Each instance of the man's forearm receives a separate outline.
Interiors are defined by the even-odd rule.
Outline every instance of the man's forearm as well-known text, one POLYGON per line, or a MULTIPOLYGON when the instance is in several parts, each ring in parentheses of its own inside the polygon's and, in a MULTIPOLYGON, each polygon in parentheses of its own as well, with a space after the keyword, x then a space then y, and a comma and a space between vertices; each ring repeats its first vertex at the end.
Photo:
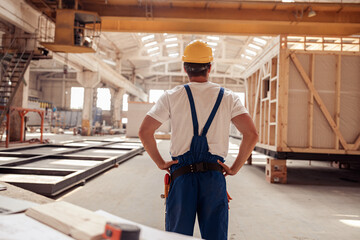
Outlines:
POLYGON ((140 135, 139 136, 145 149, 151 158, 156 164, 160 169, 165 163, 158 150, 154 134, 148 133, 144 133, 140 135))
POLYGON ((254 134, 245 134, 247 135, 243 135, 243 139, 240 146, 239 151, 239 152, 235 161, 231 167, 230 169, 236 173, 238 172, 245 163, 248 158, 253 150, 255 146, 258 139, 258 135, 254 134))

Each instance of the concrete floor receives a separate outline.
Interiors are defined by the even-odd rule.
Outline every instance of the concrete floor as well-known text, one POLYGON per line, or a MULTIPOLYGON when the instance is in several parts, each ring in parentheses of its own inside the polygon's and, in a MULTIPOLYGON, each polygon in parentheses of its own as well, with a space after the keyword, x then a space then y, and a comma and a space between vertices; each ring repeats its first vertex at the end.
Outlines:
MULTIPOLYGON (((288 185, 270 184, 265 181, 265 160, 266 156, 254 153, 252 166, 245 165, 236 176, 227 177, 228 190, 233 199, 230 204, 229 239, 247 239, 251 240, 264 239, 294 239, 299 240, 324 239, 360 239, 360 170, 341 170, 330 167, 328 163, 320 162, 299 161, 288 160, 288 185)), ((58 198, 92 210, 102 209, 116 215, 159 229, 164 229, 164 201, 159 197, 163 190, 163 180, 164 172, 158 170, 147 154, 144 153, 88 181, 85 185, 73 189, 63 194, 58 198)), ((229 154, 226 161, 230 164, 234 160, 240 140, 231 139, 229 154)), ((164 140, 159 142, 159 147, 163 156, 169 158, 169 141, 164 140)), ((50 137, 57 142, 67 139, 81 137, 75 136, 56 135, 50 137)), ((200 236, 198 228, 196 226, 194 236, 200 236)))

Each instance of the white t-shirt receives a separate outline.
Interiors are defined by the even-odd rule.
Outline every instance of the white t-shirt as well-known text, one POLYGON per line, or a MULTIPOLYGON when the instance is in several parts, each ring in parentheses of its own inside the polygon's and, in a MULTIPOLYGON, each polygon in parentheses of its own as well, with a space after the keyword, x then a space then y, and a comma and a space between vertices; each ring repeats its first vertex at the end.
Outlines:
MULTIPOLYGON (((147 114, 162 123, 169 119, 171 122, 171 141, 170 152, 172 156, 179 156, 189 151, 191 142, 193 135, 193 124, 189 100, 184 86, 180 85, 170 90, 165 91, 158 101, 147 114)), ((225 89, 223 98, 207 134, 207 139, 210 153, 226 158, 229 142, 229 131, 231 119, 238 115, 247 113, 246 109, 242 104, 239 97, 230 90, 225 89)), ((202 83, 194 82, 190 82, 189 85, 194 99, 196 112, 199 125, 199 135, 201 135, 204 126, 214 106, 220 90, 220 85, 209 82, 202 83)))

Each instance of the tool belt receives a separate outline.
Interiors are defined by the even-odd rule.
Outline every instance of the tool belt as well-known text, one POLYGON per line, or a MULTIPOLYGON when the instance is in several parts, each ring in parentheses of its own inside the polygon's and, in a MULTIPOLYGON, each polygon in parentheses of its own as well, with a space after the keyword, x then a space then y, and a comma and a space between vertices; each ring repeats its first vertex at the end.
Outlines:
POLYGON ((181 167, 173 172, 171 175, 171 181, 173 181, 178 177, 185 174, 190 173, 202 172, 213 171, 217 171, 222 172, 222 167, 218 163, 200 162, 201 163, 197 163, 181 167))

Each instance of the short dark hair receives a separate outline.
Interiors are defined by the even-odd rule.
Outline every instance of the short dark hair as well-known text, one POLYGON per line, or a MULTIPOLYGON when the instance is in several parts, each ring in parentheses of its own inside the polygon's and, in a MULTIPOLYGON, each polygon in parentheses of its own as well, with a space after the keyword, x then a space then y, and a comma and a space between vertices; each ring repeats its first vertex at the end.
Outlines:
POLYGON ((206 77, 207 73, 211 66, 211 63, 194 63, 184 62, 184 67, 189 77, 193 77, 202 76, 206 77))

